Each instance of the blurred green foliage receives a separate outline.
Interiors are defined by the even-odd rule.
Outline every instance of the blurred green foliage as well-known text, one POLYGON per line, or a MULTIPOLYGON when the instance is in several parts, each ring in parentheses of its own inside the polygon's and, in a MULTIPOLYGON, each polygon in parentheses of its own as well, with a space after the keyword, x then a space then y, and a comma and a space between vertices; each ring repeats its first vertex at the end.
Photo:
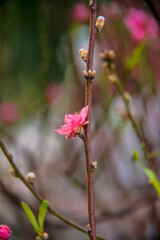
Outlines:
POLYGON ((0 80, 1 84, 0 93, 0 101, 16 101, 25 113, 29 113, 40 107, 44 102, 44 89, 49 82, 58 82, 63 81, 63 77, 66 60, 64 54, 65 42, 61 42, 62 37, 66 34, 70 19, 69 15, 71 7, 77 1, 43 1, 29 0, 25 1, 15 0, 0 1, 0 50, 1 54, 0 59, 0 80))

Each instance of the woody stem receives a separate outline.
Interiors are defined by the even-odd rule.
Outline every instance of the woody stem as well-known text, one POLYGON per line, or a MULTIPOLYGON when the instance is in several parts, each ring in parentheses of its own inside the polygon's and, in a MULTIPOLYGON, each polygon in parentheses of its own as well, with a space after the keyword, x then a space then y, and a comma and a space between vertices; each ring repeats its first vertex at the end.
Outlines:
MULTIPOLYGON (((86 127, 85 138, 84 144, 85 143, 86 164, 87 172, 87 187, 88 207, 88 218, 90 231, 88 232, 90 239, 91 240, 96 240, 96 230, 95 217, 94 198, 93 177, 94 173, 95 172, 91 171, 92 161, 91 140, 91 116, 92 96, 92 81, 88 79, 86 80, 85 95, 85 105, 88 106, 88 119, 89 123, 86 127)), ((90 69, 92 72, 93 68, 93 58, 95 42, 95 28, 96 16, 97 4, 97 0, 93 0, 93 1, 90 7, 90 28, 89 45, 88 49, 87 68, 87 73, 90 69)))

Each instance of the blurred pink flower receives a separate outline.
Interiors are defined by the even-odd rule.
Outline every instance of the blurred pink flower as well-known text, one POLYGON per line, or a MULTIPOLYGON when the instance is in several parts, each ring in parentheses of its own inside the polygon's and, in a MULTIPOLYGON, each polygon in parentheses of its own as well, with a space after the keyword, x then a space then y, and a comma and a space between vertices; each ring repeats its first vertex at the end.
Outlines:
POLYGON ((65 120, 64 118, 65 124, 59 129, 55 129, 56 132, 62 135, 66 135, 66 139, 69 140, 71 138, 76 137, 77 134, 82 130, 84 125, 88 124, 88 120, 87 122, 86 120, 88 113, 88 105, 81 110, 80 114, 74 113, 76 114, 71 114, 65 115, 65 120))
POLYGON ((73 7, 72 12, 72 20, 76 22, 84 23, 89 21, 89 8, 86 4, 80 3, 78 3, 73 7))
POLYGON ((10 238, 10 230, 8 226, 4 225, 0 225, 0 240, 9 240, 10 238))
POLYGON ((58 101, 62 94, 63 90, 61 85, 60 84, 52 83, 51 83, 46 87, 45 92, 45 98, 48 104, 54 104, 58 101))
POLYGON ((126 26, 130 33, 133 40, 138 43, 139 42, 143 40, 147 37, 153 36, 157 36, 158 34, 158 25, 155 19, 147 13, 142 10, 138 10, 133 8, 131 8, 126 16, 124 21, 126 26))
POLYGON ((2 122, 6 124, 10 124, 16 122, 17 118, 18 120, 19 114, 18 109, 16 104, 11 102, 2 102, 4 103, 0 103, 0 122, 2 122))

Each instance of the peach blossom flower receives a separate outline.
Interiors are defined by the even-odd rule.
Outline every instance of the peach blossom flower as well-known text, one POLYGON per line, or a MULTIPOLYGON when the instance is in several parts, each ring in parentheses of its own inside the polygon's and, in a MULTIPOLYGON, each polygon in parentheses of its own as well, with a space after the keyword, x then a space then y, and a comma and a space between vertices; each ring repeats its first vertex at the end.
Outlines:
POLYGON ((87 106, 83 108, 79 114, 75 112, 75 114, 71 114, 65 115, 65 120, 64 118, 65 124, 59 129, 55 129, 56 132, 62 135, 66 135, 66 139, 69 140, 71 138, 76 137, 76 135, 82 133, 84 129, 83 128, 84 125, 88 124, 88 120, 87 122, 86 120, 88 113, 88 106, 87 106))
POLYGON ((9 240, 10 238, 10 230, 8 226, 4 225, 0 225, 0 240, 9 240))
POLYGON ((158 25, 155 19, 147 13, 142 10, 138 10, 133 8, 131 8, 126 16, 124 21, 126 26, 130 33, 133 40, 138 43, 139 42, 143 40, 147 37, 153 36, 157 36, 158 34, 158 25))

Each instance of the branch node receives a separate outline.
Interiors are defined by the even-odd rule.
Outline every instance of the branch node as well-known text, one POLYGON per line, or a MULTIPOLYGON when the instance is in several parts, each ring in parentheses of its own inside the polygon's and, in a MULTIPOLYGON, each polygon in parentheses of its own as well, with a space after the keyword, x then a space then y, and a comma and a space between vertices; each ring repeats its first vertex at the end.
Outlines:
POLYGON ((90 171, 93 172, 97 169, 97 162, 95 161, 91 163, 90 167, 90 171))
POLYGON ((92 231, 90 225, 90 224, 87 224, 87 230, 89 237, 92 233, 92 231))
POLYGON ((12 160, 13 159, 13 155, 12 154, 8 152, 8 154, 7 154, 9 159, 12 160))
POLYGON ((97 71, 93 70, 94 71, 90 70, 88 72, 84 70, 83 73, 84 76, 88 82, 92 82, 90 81, 95 77, 96 73, 96 72, 97 71))
POLYGON ((92 11, 93 9, 93 0, 89 0, 89 6, 92 11))
POLYGON ((14 177, 18 177, 18 176, 16 172, 12 167, 9 171, 12 176, 14 177))

